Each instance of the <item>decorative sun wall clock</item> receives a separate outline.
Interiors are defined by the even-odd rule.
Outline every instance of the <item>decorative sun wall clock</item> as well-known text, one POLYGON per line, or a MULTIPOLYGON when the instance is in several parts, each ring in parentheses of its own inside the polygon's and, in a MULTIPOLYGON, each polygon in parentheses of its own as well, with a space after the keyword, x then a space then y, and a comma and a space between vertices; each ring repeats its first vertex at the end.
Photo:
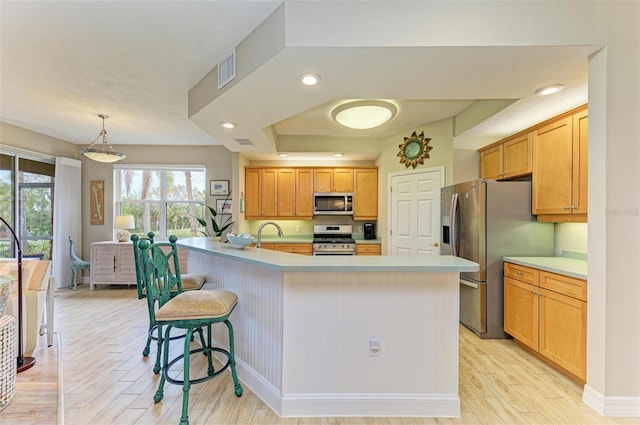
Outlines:
POLYGON ((415 169, 418 164, 424 164, 424 158, 430 158, 429 152, 433 147, 427 145, 432 138, 424 138, 424 132, 421 132, 418 136, 414 130, 410 137, 404 137, 404 143, 399 146, 400 150, 397 155, 400 157, 400 163, 404 163, 407 169, 410 165, 415 169))

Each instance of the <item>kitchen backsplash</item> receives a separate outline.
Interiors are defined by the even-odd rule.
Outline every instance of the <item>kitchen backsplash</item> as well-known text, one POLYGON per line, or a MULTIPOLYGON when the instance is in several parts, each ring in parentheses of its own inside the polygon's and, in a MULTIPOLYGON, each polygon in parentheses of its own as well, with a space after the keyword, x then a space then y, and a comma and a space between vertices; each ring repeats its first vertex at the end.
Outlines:
POLYGON ((555 223, 555 233, 554 237, 555 241, 555 256, 561 256, 563 251, 569 251, 587 253, 587 223, 555 223))
MULTIPOLYGON (((311 220, 248 220, 249 228, 244 230, 254 235, 256 234, 259 226, 266 221, 275 221, 282 229, 285 235, 293 236, 313 235, 313 225, 323 225, 334 224, 339 225, 348 224, 353 225, 353 236, 363 236, 363 231, 362 227, 364 223, 369 221, 356 221, 346 216, 318 216, 311 220)), ((263 231, 263 235, 277 235, 277 230, 272 226, 266 226, 263 231)))

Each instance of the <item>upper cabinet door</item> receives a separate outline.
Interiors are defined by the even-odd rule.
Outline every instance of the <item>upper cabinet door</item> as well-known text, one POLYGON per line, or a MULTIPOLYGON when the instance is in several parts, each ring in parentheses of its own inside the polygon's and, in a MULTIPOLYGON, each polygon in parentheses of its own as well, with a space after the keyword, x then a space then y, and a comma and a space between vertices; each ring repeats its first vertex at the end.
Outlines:
POLYGON ((353 192, 354 188, 353 177, 353 168, 322 168, 314 170, 314 192, 326 193, 329 192, 353 192))
POLYGON ((588 170, 588 111, 585 110, 573 115, 573 177, 572 198, 573 214, 587 214, 588 170))
POLYGON ((378 178, 377 169, 373 168, 369 169, 354 169, 354 220, 377 220, 378 206, 378 178))
POLYGON ((503 153, 504 157, 503 166, 503 178, 510 178, 525 175, 532 173, 532 159, 533 133, 529 133, 505 142, 503 146, 503 153))
POLYGON ((332 191, 333 179, 333 170, 329 168, 324 169, 315 169, 313 179, 314 188, 314 192, 326 193, 332 191))
POLYGON ((295 204, 296 200, 295 187, 295 182, 296 174, 295 169, 291 168, 278 168, 277 187, 277 215, 281 217, 295 217, 295 204))
POLYGON ((503 144, 484 150, 480 151, 480 177, 486 179, 499 179, 504 175, 503 166, 503 144))
POLYGON ((295 182, 295 212, 296 218, 305 219, 311 219, 313 215, 313 200, 314 174, 312 169, 296 169, 295 182))
POLYGON ((572 195, 573 146, 572 141, 572 117, 570 116, 555 121, 536 130, 534 138, 533 191, 532 202, 533 214, 566 214, 571 213, 572 195))
POLYGON ((354 170, 350 168, 335 168, 333 171, 333 192, 354 192, 354 170))

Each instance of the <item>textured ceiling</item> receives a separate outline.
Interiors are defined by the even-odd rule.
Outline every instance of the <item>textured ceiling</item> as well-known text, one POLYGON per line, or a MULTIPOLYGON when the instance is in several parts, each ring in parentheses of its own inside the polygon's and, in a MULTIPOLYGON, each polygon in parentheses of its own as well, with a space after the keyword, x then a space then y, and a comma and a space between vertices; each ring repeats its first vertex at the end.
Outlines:
POLYGON ((2 2, 0 8, 0 120, 86 147, 98 134, 101 124, 98 113, 112 117, 105 124, 113 144, 205 145, 222 144, 235 152, 243 149, 234 139, 249 138, 255 145, 247 152, 257 157, 274 158, 277 148, 271 139, 281 136, 320 136, 339 138, 384 137, 459 113, 477 99, 518 99, 514 103, 485 122, 456 137, 455 147, 474 149, 587 100, 587 58, 595 47, 372 47, 354 48, 316 47, 283 49, 190 118, 188 113, 189 91, 222 59, 277 9, 282 1, 105 2, 2 2), (360 133, 342 128, 328 118, 330 110, 345 99, 385 98, 397 104, 399 112, 396 118, 381 128, 360 133), (543 84, 565 82, 569 88, 552 99, 539 98, 532 93, 543 84), (309 69, 322 74, 321 84, 303 93, 296 77, 309 69), (217 124, 225 119, 241 124, 232 132, 224 132, 217 124))

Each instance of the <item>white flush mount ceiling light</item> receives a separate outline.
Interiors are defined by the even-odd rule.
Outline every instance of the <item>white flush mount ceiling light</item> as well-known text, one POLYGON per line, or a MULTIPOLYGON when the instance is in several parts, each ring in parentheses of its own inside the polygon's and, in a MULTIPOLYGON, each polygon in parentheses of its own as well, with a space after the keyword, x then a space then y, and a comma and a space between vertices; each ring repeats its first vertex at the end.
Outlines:
POLYGON ((392 103, 378 100, 364 100, 345 103, 333 109, 331 115, 334 120, 343 126, 354 129, 369 129, 377 127, 385 123, 395 116, 397 109, 392 103))
POLYGON ((336 157, 342 157, 345 155, 342 153, 334 153, 333 156, 336 157))
POLYGON ((220 125, 224 128, 228 129, 232 129, 236 127, 237 126, 233 123, 229 122, 221 122, 220 125))
POLYGON ((102 129, 99 134, 99 136, 95 139, 93 141, 88 148, 80 150, 81 155, 98 162, 108 163, 112 163, 126 158, 126 155, 115 151, 111 145, 108 139, 104 124, 104 120, 109 118, 108 116, 100 114, 99 117, 102 118, 102 129), (102 143, 96 146, 96 142, 100 139, 102 139, 102 143))
POLYGON ((313 86, 318 84, 320 81, 320 76, 316 74, 311 73, 302 74, 299 78, 302 84, 309 86, 313 86))
POLYGON ((564 85, 559 84, 557 85, 553 85, 545 87, 542 88, 536 91, 536 95, 540 96, 544 96, 554 94, 564 89, 564 85))
POLYGON ((289 154, 284 153, 280 153, 279 156, 280 157, 284 158, 289 156, 287 155, 289 154))

